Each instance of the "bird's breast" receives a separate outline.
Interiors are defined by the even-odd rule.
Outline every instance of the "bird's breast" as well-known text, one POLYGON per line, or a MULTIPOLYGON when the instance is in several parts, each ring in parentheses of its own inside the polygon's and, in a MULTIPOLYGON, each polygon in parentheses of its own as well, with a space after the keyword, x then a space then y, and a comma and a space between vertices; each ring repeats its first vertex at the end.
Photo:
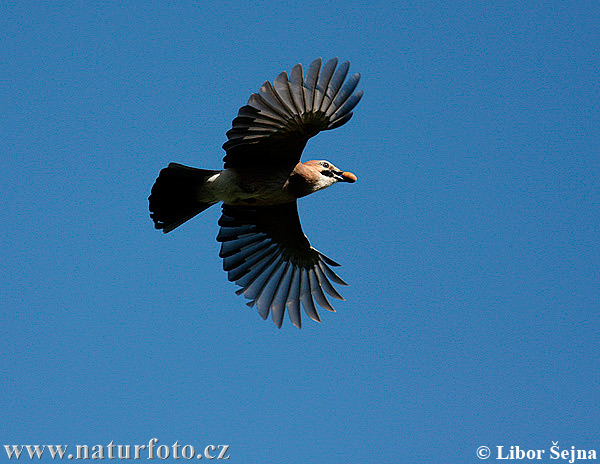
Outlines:
POLYGON ((275 172, 271 173, 267 172, 249 171, 239 172, 232 169, 226 169, 210 180, 215 198, 227 204, 236 205, 271 205, 291 202, 297 198, 293 194, 288 184, 289 174, 275 172))

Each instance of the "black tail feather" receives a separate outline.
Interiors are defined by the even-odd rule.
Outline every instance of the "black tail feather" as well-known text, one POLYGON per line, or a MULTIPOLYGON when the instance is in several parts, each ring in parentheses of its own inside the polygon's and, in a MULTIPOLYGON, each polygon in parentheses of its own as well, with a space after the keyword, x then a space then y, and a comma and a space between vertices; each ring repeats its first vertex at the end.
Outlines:
POLYGON ((177 227, 217 202, 215 201, 204 202, 200 201, 202 190, 208 178, 220 172, 216 170, 207 170, 194 168, 175 163, 170 163, 167 168, 162 169, 151 191, 149 202, 150 216, 154 222, 156 229, 162 229, 164 233, 168 233, 177 227))

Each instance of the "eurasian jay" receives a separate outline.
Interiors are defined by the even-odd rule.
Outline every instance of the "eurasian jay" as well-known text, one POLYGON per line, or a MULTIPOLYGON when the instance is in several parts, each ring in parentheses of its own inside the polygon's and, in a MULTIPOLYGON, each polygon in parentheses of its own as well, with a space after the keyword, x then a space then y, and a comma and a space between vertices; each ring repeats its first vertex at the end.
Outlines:
POLYGON ((326 310, 335 311, 324 294, 344 300, 332 284, 347 285, 329 266, 340 266, 311 246, 300 225, 297 207, 297 199, 340 182, 356 182, 356 175, 341 170, 325 160, 300 162, 302 152, 308 140, 322 130, 331 130, 344 124, 352 117, 352 110, 362 97, 362 91, 354 92, 361 76, 355 73, 346 81, 349 65, 346 61, 337 68, 338 60, 334 58, 325 63, 321 70, 321 59, 313 60, 304 78, 301 64, 294 66, 289 77, 285 71, 279 74, 273 83, 265 82, 257 93, 251 95, 247 105, 241 107, 223 147, 226 152, 223 170, 205 170, 172 163, 160 172, 149 197, 149 209, 156 228, 169 232, 217 202, 223 202, 217 241, 221 242, 220 256, 229 279, 241 287, 236 293, 249 299, 248 306, 256 305, 259 313, 265 320, 271 312, 275 324, 281 328, 286 307, 292 324, 301 328, 300 302, 311 319, 320 321, 314 301, 326 310))

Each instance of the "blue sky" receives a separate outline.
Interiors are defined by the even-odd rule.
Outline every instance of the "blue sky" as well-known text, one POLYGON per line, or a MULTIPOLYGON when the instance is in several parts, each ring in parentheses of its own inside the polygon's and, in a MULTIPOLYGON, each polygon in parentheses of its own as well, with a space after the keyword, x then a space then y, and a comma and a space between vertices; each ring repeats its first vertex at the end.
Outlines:
POLYGON ((475 453, 481 445, 547 449, 553 445, 600 450, 599 342, 600 71, 600 7, 594 2, 350 2, 213 2, 26 2, 0 6, 2 183, 0 301, 1 444, 143 444, 156 437, 160 444, 229 444, 230 462, 253 463, 480 462, 475 453), (221 166, 222 144, 237 110, 262 83, 299 62, 307 65, 318 56, 352 61, 351 71, 361 73, 364 96, 349 124, 310 141, 303 159, 325 158, 358 175, 358 183, 338 185, 300 201, 301 224, 313 245, 343 265, 339 273, 349 284, 335 314, 322 311, 322 324, 305 319, 300 331, 286 319, 281 331, 246 306, 222 270, 216 240, 219 207, 215 207, 166 236, 153 229, 146 201, 158 171, 172 161, 215 170, 221 166))

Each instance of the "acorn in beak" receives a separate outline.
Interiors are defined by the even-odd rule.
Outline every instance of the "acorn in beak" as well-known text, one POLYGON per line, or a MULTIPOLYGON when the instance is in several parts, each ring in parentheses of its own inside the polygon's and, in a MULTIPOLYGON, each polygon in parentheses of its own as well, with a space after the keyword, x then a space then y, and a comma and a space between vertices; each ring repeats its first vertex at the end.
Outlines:
POLYGON ((353 183, 356 182, 357 178, 353 173, 349 172, 336 171, 332 171, 333 174, 337 181, 353 183))
POLYGON ((341 176, 343 180, 343 181, 351 183, 353 183, 357 181, 357 178, 353 173, 349 172, 342 172, 341 176))

